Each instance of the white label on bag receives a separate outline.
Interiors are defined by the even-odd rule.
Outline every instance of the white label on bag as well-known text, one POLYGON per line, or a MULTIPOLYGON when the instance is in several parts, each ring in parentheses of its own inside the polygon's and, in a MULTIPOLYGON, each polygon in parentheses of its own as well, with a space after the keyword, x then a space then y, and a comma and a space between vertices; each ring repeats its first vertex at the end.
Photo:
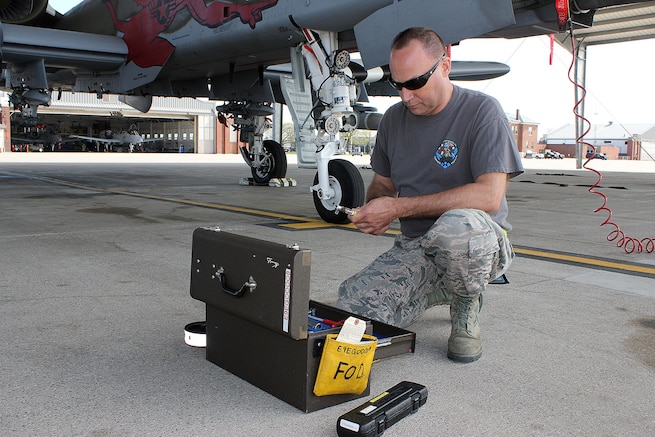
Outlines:
POLYGON ((357 318, 350 316, 346 320, 337 337, 337 341, 355 344, 359 344, 365 332, 366 326, 366 322, 357 318))

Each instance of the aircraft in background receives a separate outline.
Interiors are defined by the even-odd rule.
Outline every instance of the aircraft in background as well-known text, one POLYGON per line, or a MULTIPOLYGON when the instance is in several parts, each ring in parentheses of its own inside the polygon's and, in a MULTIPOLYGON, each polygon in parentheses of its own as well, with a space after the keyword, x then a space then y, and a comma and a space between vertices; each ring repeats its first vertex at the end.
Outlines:
POLYGON ((51 130, 46 131, 48 132, 42 132, 34 131, 27 133, 27 136, 15 135, 11 135, 11 139, 12 143, 20 143, 39 144, 43 144, 44 146, 62 143, 64 139, 61 135, 51 130))
POLYGON ((28 124, 19 126, 19 132, 11 134, 11 144, 21 148, 26 145, 29 150, 34 151, 54 151, 63 144, 68 142, 75 141, 69 137, 64 137, 58 133, 56 127, 43 124, 36 124, 34 125, 28 124))
MULTIPOLYGON (((318 1, 282 0, 86 0, 63 15, 48 7, 48 0, 6 0, 0 4, 0 46, 4 77, 12 105, 27 118, 36 118, 38 105, 49 105, 52 94, 64 91, 119 94, 124 103, 147 113, 155 96, 202 97, 226 102, 217 108, 220 118, 231 118, 245 146, 240 150, 257 183, 286 176, 286 157, 280 143, 263 139, 275 102, 287 104, 294 123, 299 167, 318 168, 312 191, 317 212, 326 222, 347 223, 347 215, 337 211, 337 206, 360 206, 364 201, 365 188, 359 170, 348 161, 332 158, 338 151, 340 134, 359 128, 375 129, 381 116, 367 104, 369 95, 397 95, 388 84, 388 54, 393 36, 409 26, 434 27, 449 46, 471 37, 522 37, 560 32, 571 26, 592 26, 595 10, 617 4, 638 3, 645 0, 574 0, 543 0, 472 0, 465 6, 455 0, 334 0, 318 1), (361 63, 350 58, 353 52, 361 54, 361 63)), ((453 63, 452 79, 485 79, 506 73, 509 67, 496 63, 453 63)))
POLYGON ((139 149, 145 143, 159 141, 156 139, 145 139, 138 131, 135 125, 131 125, 128 130, 122 130, 116 133, 115 133, 110 129, 104 130, 99 137, 78 135, 71 135, 70 138, 79 139, 95 143, 104 144, 108 150, 114 146, 126 146, 132 152, 139 149))

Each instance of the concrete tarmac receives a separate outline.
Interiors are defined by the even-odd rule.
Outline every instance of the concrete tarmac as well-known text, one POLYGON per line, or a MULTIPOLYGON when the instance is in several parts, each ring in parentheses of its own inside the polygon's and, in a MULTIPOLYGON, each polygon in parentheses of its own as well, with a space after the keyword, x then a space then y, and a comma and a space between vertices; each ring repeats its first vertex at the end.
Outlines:
MULTIPOLYGON (((204 320, 204 303, 191 298, 189 291, 192 232, 198 227, 219 225, 223 230, 282 243, 295 243, 312 250, 310 298, 333 304, 339 282, 364 267, 392 244, 392 236, 373 237, 346 226, 325 226, 316 213, 309 188, 316 170, 298 168, 291 159, 288 176, 297 180, 296 187, 278 188, 239 185, 240 179, 251 175, 240 157, 134 154, 2 153, 0 161, 0 323, 4 339, 0 347, 0 430, 6 436, 336 436, 336 419, 369 397, 306 414, 207 361, 204 349, 186 346, 182 330, 187 323, 204 320)), ((427 404, 386 431, 384 436, 655 436, 655 253, 627 251, 606 239, 614 226, 599 226, 608 217, 601 195, 588 192, 598 177, 589 170, 576 170, 574 159, 559 160, 525 160, 527 171, 509 184, 511 239, 518 254, 508 273, 509 284, 488 286, 481 316, 484 355, 476 363, 458 364, 445 357, 450 325, 448 307, 432 308, 410 329, 417 334, 416 352, 386 359, 372 365, 371 397, 405 379, 428 386, 427 404)), ((603 173, 598 190, 606 196, 613 220, 625 234, 637 238, 654 237, 655 163, 593 161, 589 164, 603 173)), ((367 185, 373 175, 369 168, 360 169, 367 185)), ((347 158, 364 167, 368 157, 347 158)))

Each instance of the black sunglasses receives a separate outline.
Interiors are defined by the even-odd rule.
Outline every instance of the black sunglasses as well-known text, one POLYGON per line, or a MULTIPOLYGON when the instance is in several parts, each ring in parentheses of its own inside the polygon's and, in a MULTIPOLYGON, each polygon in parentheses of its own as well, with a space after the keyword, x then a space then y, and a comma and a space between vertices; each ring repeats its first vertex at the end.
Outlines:
POLYGON ((390 77, 388 81, 395 89, 400 91, 403 87, 409 90, 416 90, 421 88, 426 85, 431 76, 441 63, 445 57, 445 52, 439 59, 435 65, 427 72, 419 76, 404 82, 396 82, 390 77))

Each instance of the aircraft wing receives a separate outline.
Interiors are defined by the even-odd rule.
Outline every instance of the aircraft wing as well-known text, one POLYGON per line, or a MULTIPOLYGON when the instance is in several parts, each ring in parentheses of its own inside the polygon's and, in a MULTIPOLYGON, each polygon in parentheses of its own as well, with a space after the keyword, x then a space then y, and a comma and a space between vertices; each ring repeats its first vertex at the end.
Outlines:
POLYGON ((134 144, 149 143, 153 142, 162 141, 161 139, 157 139, 153 138, 145 139, 141 137, 138 137, 134 134, 129 137, 131 138, 120 137, 121 134, 117 134, 117 138, 106 138, 89 136, 75 135, 71 135, 70 138, 74 138, 79 139, 90 141, 95 141, 106 144, 127 144, 131 142, 134 144))
POLYGON ((11 138, 12 142, 17 143, 22 143, 35 144, 42 143, 46 142, 46 140, 37 138, 21 137, 12 136, 11 138))
POLYGON ((41 143, 64 143, 74 141, 75 139, 70 137, 64 138, 61 137, 57 138, 49 137, 51 138, 41 137, 27 137, 11 136, 12 141, 15 142, 28 143, 32 144, 41 143))
POLYGON ((121 140, 96 137, 91 136, 71 135, 70 138, 80 139, 89 141, 93 141, 98 142, 104 144, 120 144, 124 143, 121 140))
MULTIPOLYGON (((52 92, 58 90, 129 95, 131 105, 143 111, 148 111, 152 96, 207 97, 216 100, 273 102, 276 94, 264 73, 268 66, 290 62, 292 52, 307 41, 305 29, 324 33, 333 48, 361 53, 364 66, 368 69, 386 65, 391 40, 397 32, 411 25, 425 25, 438 31, 447 44, 475 37, 518 37, 558 32, 557 0, 470 0, 464 4, 457 0, 338 0, 303 2, 295 0, 254 0, 250 1, 186 0, 163 2, 136 0, 86 0, 64 15, 55 13, 48 6, 48 0, 6 0, 0 3, 0 44, 5 82, 12 92, 11 103, 22 109, 50 103, 52 92)), ((576 22, 591 26, 596 8, 636 1, 616 0, 576 0, 576 22)))

